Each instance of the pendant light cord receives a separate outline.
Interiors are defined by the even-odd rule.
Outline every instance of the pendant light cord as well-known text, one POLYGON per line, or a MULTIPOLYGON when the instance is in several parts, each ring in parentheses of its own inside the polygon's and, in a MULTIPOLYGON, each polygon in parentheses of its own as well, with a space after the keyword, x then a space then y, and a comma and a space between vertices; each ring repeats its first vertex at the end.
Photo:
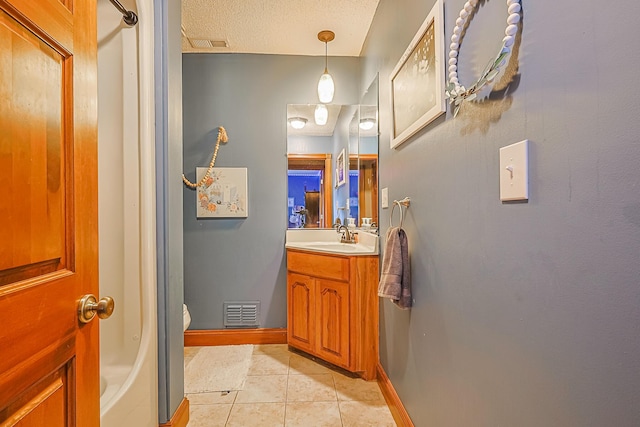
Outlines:
POLYGON ((325 41, 325 73, 328 73, 328 43, 329 42, 325 41))

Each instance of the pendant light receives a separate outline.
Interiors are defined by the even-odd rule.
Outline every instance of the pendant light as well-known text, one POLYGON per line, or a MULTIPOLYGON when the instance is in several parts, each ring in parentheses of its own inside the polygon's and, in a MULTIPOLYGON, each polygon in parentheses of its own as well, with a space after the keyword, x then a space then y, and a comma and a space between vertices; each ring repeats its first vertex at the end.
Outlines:
POLYGON ((318 83, 318 93, 319 101, 324 104, 331 103, 333 99, 335 88, 333 80, 328 71, 328 66, 327 43, 335 39, 335 33, 329 30, 324 30, 318 33, 318 39, 325 43, 325 69, 318 83))
POLYGON ((318 104, 317 105, 314 112, 314 117, 316 125, 321 126, 323 126, 327 124, 328 118, 328 110, 325 104, 318 104))

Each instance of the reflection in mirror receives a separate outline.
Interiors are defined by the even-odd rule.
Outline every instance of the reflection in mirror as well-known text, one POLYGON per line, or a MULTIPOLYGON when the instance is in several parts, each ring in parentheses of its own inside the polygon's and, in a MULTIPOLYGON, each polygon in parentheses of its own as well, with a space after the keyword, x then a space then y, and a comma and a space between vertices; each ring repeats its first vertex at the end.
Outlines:
POLYGON ((331 213, 331 159, 330 154, 289 154, 288 159, 288 228, 324 228, 331 225, 326 220, 331 221, 327 212, 331 213))
POLYGON ((308 120, 302 129, 293 128, 288 119, 287 130, 288 181, 288 202, 287 211, 289 228, 330 228, 336 222, 346 223, 349 214, 348 207, 349 184, 347 179, 338 180, 340 152, 348 156, 348 133, 349 119, 358 106, 340 105, 326 105, 304 104, 304 105, 287 105, 287 118, 298 117, 308 120), (316 121, 317 110, 321 110, 318 121, 316 121))
POLYGON ((357 160, 353 166, 355 178, 353 184, 356 189, 355 194, 355 200, 357 204, 357 223, 364 228, 378 224, 378 139, 379 134, 378 119, 378 77, 376 76, 363 96, 358 110, 357 127, 358 138, 357 149, 357 160))
POLYGON ((377 180, 378 158, 378 78, 376 77, 363 97, 361 105, 292 104, 287 106, 288 205, 287 210, 289 228, 329 228, 337 223, 348 224, 351 217, 356 225, 368 228, 368 224, 378 223, 378 184, 377 180), (337 164, 343 149, 348 176, 340 180, 337 171, 343 167, 337 164), (290 118, 306 118, 305 126, 297 130, 291 125, 290 118))
POLYGON ((358 188, 359 223, 364 226, 368 224, 378 224, 378 185, 377 181, 378 159, 378 137, 377 106, 365 105, 361 105, 360 110, 358 147, 358 178, 357 182, 358 188))
POLYGON ((349 125, 349 218, 353 218, 353 223, 360 225, 359 216, 358 187, 358 144, 359 122, 360 112, 358 107, 354 112, 349 125))

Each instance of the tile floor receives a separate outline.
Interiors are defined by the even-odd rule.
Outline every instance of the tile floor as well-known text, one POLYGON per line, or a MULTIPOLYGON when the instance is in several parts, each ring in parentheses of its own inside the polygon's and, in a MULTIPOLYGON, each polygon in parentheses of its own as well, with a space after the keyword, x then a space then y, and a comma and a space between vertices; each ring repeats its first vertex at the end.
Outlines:
MULTIPOLYGON (((219 392, 209 393, 187 394, 190 405, 190 419, 188 427, 222 427, 226 426, 259 427, 294 426, 313 427, 338 427, 373 426, 377 427, 396 426, 377 383, 347 376, 322 364, 288 350, 287 345, 256 345, 253 349, 252 361, 243 390, 231 392, 225 395, 219 392)), ((200 347, 186 347, 185 352, 185 366, 194 356, 200 347)))

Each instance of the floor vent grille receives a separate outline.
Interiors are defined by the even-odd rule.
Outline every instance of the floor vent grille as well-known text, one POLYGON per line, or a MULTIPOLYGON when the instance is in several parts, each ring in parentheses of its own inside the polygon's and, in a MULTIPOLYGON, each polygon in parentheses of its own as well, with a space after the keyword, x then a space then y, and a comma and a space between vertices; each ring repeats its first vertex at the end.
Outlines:
POLYGON ((227 328, 259 327, 260 304, 259 301, 231 301, 227 302, 224 302, 224 326, 227 328))

